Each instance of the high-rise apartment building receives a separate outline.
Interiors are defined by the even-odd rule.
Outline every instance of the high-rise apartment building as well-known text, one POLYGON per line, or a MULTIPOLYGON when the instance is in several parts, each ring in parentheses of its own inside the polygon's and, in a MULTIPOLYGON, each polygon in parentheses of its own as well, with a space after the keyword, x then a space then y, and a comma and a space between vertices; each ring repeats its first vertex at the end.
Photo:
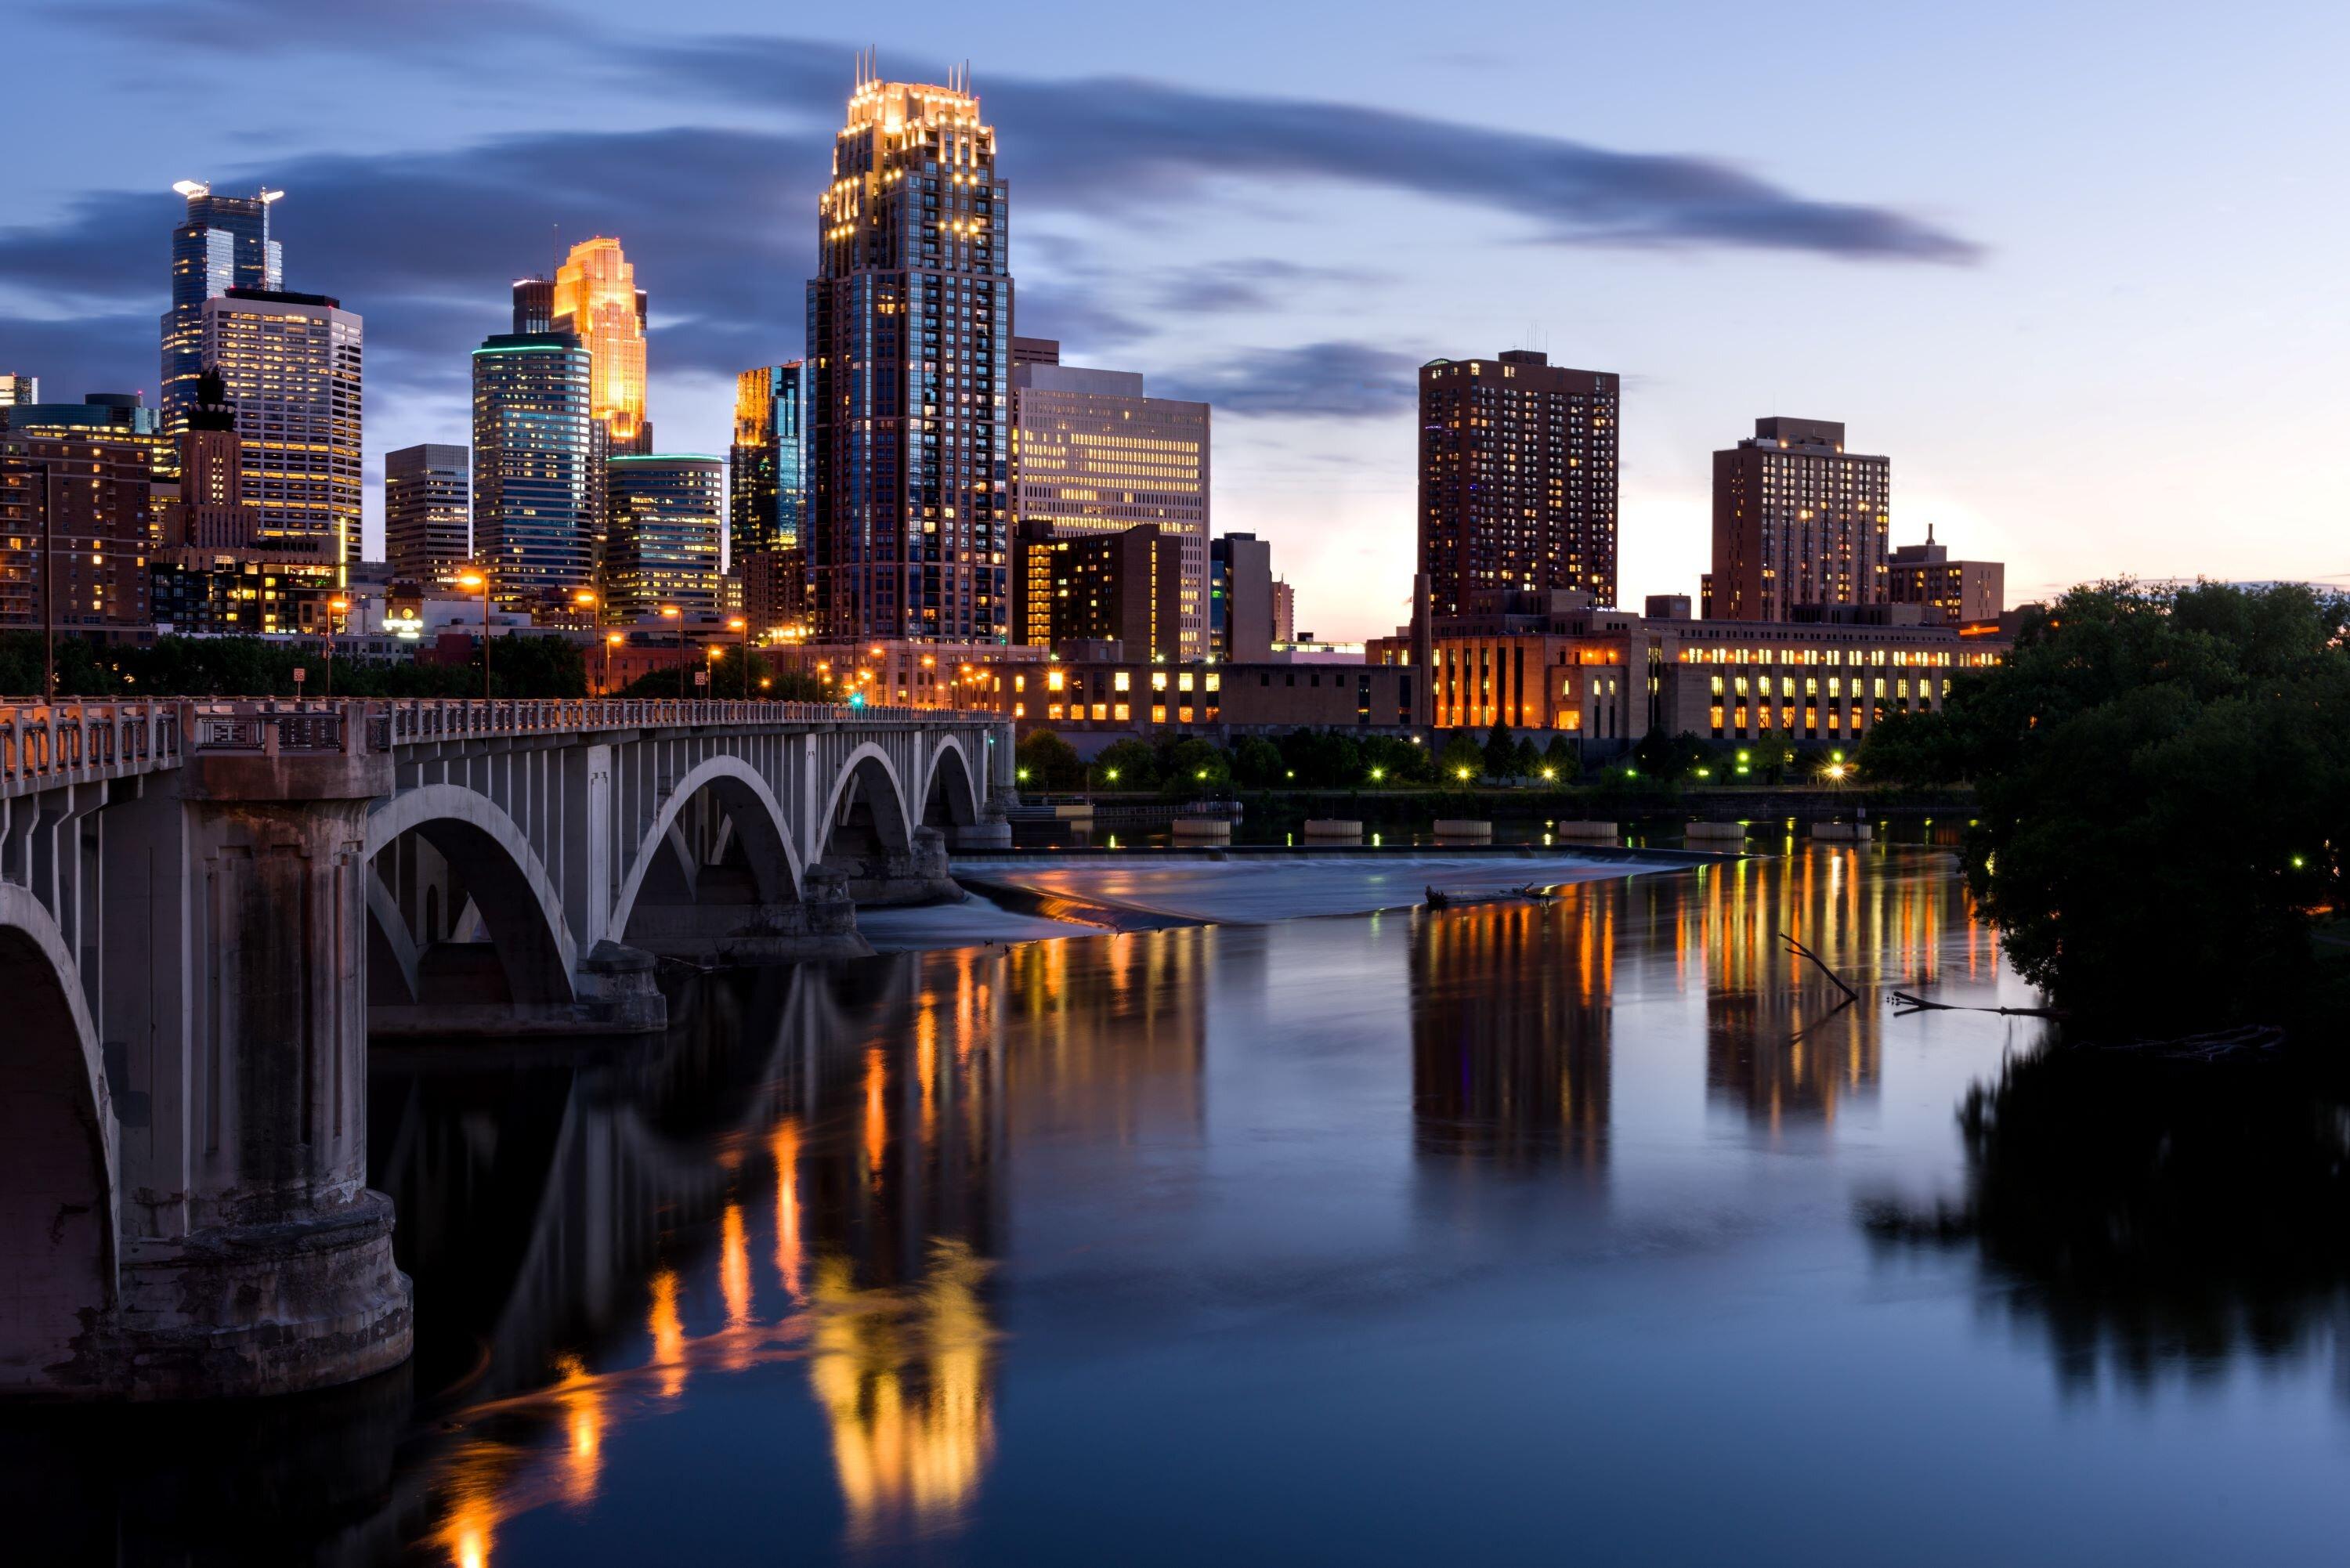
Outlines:
POLYGON ((1022 338, 1013 370, 1013 509, 1019 523, 1044 522, 1055 535, 1120 533, 1148 522, 1179 540, 1182 560, 1180 592, 1180 658, 1206 658, 1211 647, 1209 586, 1210 407, 1206 403, 1147 397, 1141 374, 1064 366, 1052 340, 1022 338))
POLYGON ((1958 625, 1995 620, 2004 612, 2004 564, 2000 562, 1950 560, 1948 546, 1936 543, 1931 524, 1925 543, 1894 548, 1887 564, 1889 602, 1921 606, 1923 624, 1958 625))
POLYGON ((1493 360, 1431 360, 1419 372, 1419 571, 1427 577, 1430 600, 1422 608, 1439 620, 1474 613, 1501 595, 1525 590, 1581 590, 1604 606, 1615 604, 1617 582, 1617 466, 1620 386, 1617 374, 1552 367, 1544 353, 1512 349, 1493 360))
POLYGON ((607 483, 610 524, 605 571, 606 593, 614 614, 624 620, 656 615, 672 606, 689 618, 720 610, 720 543, 725 507, 725 461, 714 456, 615 453, 609 460, 607 483))
POLYGON ((1180 659, 1182 560, 1180 538, 1148 523, 1114 534, 1055 535, 1047 524, 1024 521, 1017 528, 1020 592, 1019 641, 1033 648, 1055 649, 1076 642, 1118 641, 1125 659, 1174 660, 1180 659))
MULTIPOLYGON (((574 246, 552 283, 547 300, 550 328, 577 335, 591 358, 593 417, 605 428, 611 453, 650 452, 651 430, 647 415, 647 296, 636 284, 633 265, 626 260, 618 239, 599 235, 574 246)), ((524 312, 523 289, 516 286, 517 321, 524 312)))
POLYGON ((561 333, 492 335, 473 355, 473 516, 474 559, 489 570, 497 601, 509 606, 562 602, 594 580, 601 475, 590 472, 601 445, 593 439, 589 353, 574 334, 561 333))
POLYGON ((159 410, 142 407, 137 395, 92 394, 78 404, 19 404, 0 409, 0 627, 38 627, 44 623, 44 603, 54 593, 54 624, 61 630, 99 637, 139 636, 151 628, 148 567, 152 538, 151 488, 162 440, 159 410))
POLYGON ((38 403, 40 400, 40 384, 36 377, 13 372, 0 372, 0 407, 20 406, 38 403))
POLYGON ((1798 607, 1879 604, 1888 599, 1887 543, 1889 520, 1889 458, 1846 452, 1844 424, 1834 421, 1776 417, 1756 420, 1754 437, 1714 453, 1712 560, 1707 613, 1714 618, 1783 621, 1798 607))
POLYGON ((1276 643, 1289 643, 1296 640, 1295 596, 1292 585, 1283 579, 1275 579, 1271 585, 1273 617, 1273 640, 1276 643))
POLYGON ((215 195, 206 182, 183 181, 172 188, 186 201, 185 221, 173 230, 171 251, 171 304, 161 319, 161 377, 159 399, 165 433, 174 435, 184 427, 186 411, 194 405, 198 378, 208 363, 203 343, 203 304, 236 288, 275 291, 283 287, 283 247, 269 235, 270 208, 285 192, 263 189, 248 198, 215 195))
POLYGON ((396 578, 428 584, 453 584, 463 566, 472 559, 470 451, 465 445, 426 443, 390 452, 385 457, 385 534, 387 560, 396 578))
POLYGON ((945 88, 859 78, 834 149, 832 179, 819 200, 819 273, 808 285, 807 353, 812 367, 813 514, 808 534, 816 628, 828 639, 1003 642, 1012 633, 1009 384, 1013 290, 1007 262, 1007 185, 995 175, 995 136, 961 81, 945 88))
POLYGON ((242 501, 257 511, 262 539, 275 547, 309 548, 347 565, 361 557, 363 319, 329 296, 234 286, 200 305, 199 354, 202 364, 222 377, 241 445, 242 501))
POLYGON ((1269 658, 1276 622, 1269 543, 1250 533, 1228 533, 1213 540, 1210 553, 1211 640, 1208 654, 1223 662, 1260 662, 1269 658))
POLYGON ((810 450, 806 432, 810 379, 804 360, 743 371, 738 377, 733 440, 729 455, 728 570, 743 584, 743 612, 762 629, 806 623, 806 525, 810 450))

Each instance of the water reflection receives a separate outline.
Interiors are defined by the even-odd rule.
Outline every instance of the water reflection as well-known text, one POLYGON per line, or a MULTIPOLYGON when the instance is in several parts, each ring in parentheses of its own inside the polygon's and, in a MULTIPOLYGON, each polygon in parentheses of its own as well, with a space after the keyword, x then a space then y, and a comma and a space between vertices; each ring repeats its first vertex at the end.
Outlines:
POLYGON ((2045 1342, 2065 1385, 2088 1389, 2108 1375, 2142 1388, 2167 1375, 2208 1378, 2239 1353, 2283 1363, 2339 1345, 2350 1314, 2350 1098, 2298 1064, 2179 1065, 2043 1047, 2011 1064, 1995 1085, 1971 1089, 1958 1112, 1970 1165, 1964 1198, 1930 1209, 1877 1200, 1863 1206, 1864 1223, 1883 1246, 1970 1249, 1996 1289, 1988 1296, 2016 1325, 2045 1342))

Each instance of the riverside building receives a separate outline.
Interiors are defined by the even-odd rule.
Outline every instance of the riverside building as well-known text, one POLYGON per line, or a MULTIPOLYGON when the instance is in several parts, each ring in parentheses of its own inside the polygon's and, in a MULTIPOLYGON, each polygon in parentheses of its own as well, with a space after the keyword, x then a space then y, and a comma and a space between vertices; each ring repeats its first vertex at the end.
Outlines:
POLYGON ((813 509, 808 534, 815 633, 827 639, 1002 643, 1012 635, 1009 369, 1014 289, 1007 265, 1008 190, 996 172, 995 136, 960 76, 947 87, 881 80, 860 72, 833 151, 832 178, 818 201, 819 274, 807 284, 807 354, 812 369, 813 509))
POLYGON ((1721 619, 1786 621, 1800 606, 1876 606, 1888 601, 1889 458, 1848 452, 1842 422, 1776 417, 1756 420, 1755 435, 1713 455, 1712 571, 1705 576, 1705 614, 1721 619))
POLYGON ((1512 349, 1495 359, 1433 360, 1420 368, 1418 571, 1425 579, 1426 612, 1440 619, 1472 612, 1492 597, 1523 591, 1580 590, 1603 606, 1613 604, 1617 593, 1617 460, 1621 381, 1617 374, 1552 367, 1544 353, 1512 349))

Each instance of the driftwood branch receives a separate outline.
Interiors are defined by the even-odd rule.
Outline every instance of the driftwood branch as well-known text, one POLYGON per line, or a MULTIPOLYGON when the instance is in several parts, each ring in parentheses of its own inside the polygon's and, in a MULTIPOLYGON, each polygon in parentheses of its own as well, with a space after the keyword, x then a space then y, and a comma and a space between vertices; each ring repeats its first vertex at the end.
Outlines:
POLYGON ((1933 1001, 1906 992, 1893 991, 1889 996, 1902 1013, 1921 1011, 1968 1011, 2011 1016, 2022 1016, 2060 1019, 2069 1015, 2063 1009, 1952 1004, 1933 1001))
POLYGON ((1844 993, 1848 1002, 1856 1002, 1860 999, 1857 992, 1846 982, 1814 952, 1796 939, 1792 933, 1781 932, 1782 937, 1789 951, 1809 961, 1844 993))

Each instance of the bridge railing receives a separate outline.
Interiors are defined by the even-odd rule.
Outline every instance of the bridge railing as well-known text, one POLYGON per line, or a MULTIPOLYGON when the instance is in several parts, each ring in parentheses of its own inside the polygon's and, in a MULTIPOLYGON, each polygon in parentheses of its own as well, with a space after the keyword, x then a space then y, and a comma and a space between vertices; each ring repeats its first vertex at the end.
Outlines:
POLYGON ((693 700, 587 698, 583 699, 404 700, 372 704, 389 729, 374 744, 399 745, 443 738, 710 725, 928 724, 995 722, 999 714, 908 707, 861 706, 817 702, 713 699, 693 700))
POLYGON ((0 704, 0 793, 15 794, 61 784, 122 776, 180 765, 181 734, 178 704, 162 702, 68 701, 52 704, 0 704))

